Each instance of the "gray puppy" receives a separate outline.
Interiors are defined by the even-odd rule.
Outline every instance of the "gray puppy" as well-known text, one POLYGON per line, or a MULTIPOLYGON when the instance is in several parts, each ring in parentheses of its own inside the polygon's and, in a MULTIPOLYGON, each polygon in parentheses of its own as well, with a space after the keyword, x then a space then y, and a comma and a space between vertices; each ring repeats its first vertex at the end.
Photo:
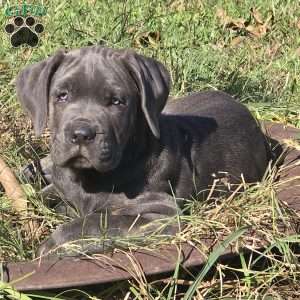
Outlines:
MULTIPOLYGON (((264 136, 256 122, 245 107, 223 92, 214 91, 198 93, 171 102, 165 107, 170 87, 170 76, 165 67, 156 60, 139 55, 129 50, 118 50, 94 46, 66 52, 60 51, 48 59, 25 68, 17 77, 17 93, 20 101, 32 120, 36 134, 40 135, 46 126, 48 118, 51 135, 52 180, 55 187, 67 202, 77 210, 79 215, 72 222, 59 226, 47 241, 42 244, 39 252, 46 252, 66 242, 78 239, 83 236, 103 236, 100 221, 104 212, 107 224, 105 235, 112 237, 137 233, 143 225, 153 220, 177 214, 179 206, 174 199, 173 194, 178 198, 195 198, 204 199, 209 186, 217 179, 226 175, 226 180, 232 183, 241 183, 241 175, 246 182, 255 182, 261 179, 265 171, 269 158, 264 136)), ((102 250, 100 246, 91 250, 102 250)), ((166 233, 172 233, 173 229, 169 229, 166 233)))

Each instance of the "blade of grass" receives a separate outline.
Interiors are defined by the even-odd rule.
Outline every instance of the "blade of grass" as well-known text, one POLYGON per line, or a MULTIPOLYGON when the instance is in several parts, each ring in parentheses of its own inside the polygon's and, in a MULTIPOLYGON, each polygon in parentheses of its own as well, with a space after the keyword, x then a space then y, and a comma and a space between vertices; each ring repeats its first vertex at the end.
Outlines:
POLYGON ((167 300, 171 300, 172 298, 173 293, 174 295, 174 299, 175 299, 177 284, 176 286, 176 281, 178 278, 180 268, 181 258, 180 260, 181 254, 181 249, 179 249, 178 258, 176 263, 176 267, 175 268, 173 278, 170 289, 169 290, 167 300), (175 290, 175 294, 174 292, 175 290))
MULTIPOLYGON (((32 300, 31 298, 26 295, 19 292, 15 290, 9 285, 5 283, 1 282, 0 283, 0 295, 4 295, 2 296, 9 298, 7 299, 23 300, 32 300)), ((7 298, 4 298, 2 299, 6 299, 7 298)))
POLYGON ((131 288, 130 286, 130 291, 134 294, 135 298, 135 299, 142 300, 143 300, 143 299, 139 292, 132 286, 131 288))
POLYGON ((242 227, 230 235, 222 242, 220 244, 209 256, 207 262, 197 277, 194 282, 188 290, 183 299, 184 300, 191 300, 199 284, 217 260, 224 252, 232 242, 236 241, 239 237, 243 235, 249 227, 245 226, 246 227, 242 227))

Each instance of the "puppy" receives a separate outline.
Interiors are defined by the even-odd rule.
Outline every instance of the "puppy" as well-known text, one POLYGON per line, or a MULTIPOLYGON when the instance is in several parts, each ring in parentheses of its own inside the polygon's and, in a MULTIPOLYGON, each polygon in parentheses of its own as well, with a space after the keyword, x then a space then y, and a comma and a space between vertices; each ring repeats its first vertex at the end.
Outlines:
MULTIPOLYGON (((105 236, 112 237, 141 233, 143 226, 154 220, 178 214, 182 204, 174 200, 193 197, 199 200, 205 199, 206 193, 213 181, 226 175, 226 180, 232 183, 239 183, 242 179, 250 183, 259 181, 264 174, 269 158, 264 135, 246 107, 236 101, 230 95, 217 91, 197 93, 172 101, 166 106, 170 88, 170 76, 165 67, 158 61, 138 54, 130 50, 117 50, 96 46, 78 49, 68 52, 60 51, 45 60, 27 67, 17 77, 17 95, 27 113, 32 120, 36 134, 40 135, 46 126, 48 118, 51 135, 51 175, 54 187, 70 205, 77 210, 78 216, 72 222, 59 226, 41 247, 40 252, 46 252, 66 242, 78 239, 83 236, 103 236, 100 221, 104 213, 106 218, 105 236)), ((86 246, 87 251, 102 251, 101 246, 92 249, 86 246)), ((174 233, 174 229, 168 228, 165 233, 174 233)))

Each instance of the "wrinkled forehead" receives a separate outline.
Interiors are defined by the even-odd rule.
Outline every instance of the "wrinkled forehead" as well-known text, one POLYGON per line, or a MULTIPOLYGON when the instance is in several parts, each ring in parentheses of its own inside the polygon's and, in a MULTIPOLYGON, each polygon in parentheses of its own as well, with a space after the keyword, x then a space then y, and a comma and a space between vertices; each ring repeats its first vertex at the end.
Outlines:
POLYGON ((67 54, 55 74, 51 86, 55 85, 55 88, 64 88, 83 89, 91 92, 94 90, 99 91, 99 89, 114 89, 124 93, 129 93, 136 88, 134 81, 129 72, 122 58, 113 56, 106 55, 91 48, 85 48, 72 51, 67 54))

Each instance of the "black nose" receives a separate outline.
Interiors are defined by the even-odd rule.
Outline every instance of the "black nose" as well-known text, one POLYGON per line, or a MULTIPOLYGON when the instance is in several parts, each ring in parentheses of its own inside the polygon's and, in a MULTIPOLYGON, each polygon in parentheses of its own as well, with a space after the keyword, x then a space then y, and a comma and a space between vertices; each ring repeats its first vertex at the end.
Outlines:
POLYGON ((74 130, 71 136, 71 142, 75 144, 85 144, 93 142, 96 136, 96 132, 95 129, 91 128, 91 127, 86 125, 79 128, 74 129, 74 130))

